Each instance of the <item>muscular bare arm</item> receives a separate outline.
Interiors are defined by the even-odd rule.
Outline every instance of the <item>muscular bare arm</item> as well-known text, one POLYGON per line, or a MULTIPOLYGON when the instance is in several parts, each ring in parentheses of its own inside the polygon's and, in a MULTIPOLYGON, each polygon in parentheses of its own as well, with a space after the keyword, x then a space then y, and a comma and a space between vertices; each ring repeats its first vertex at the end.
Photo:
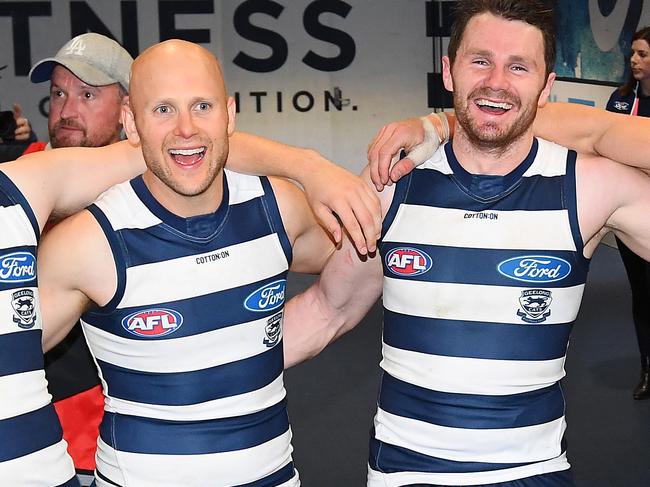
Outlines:
POLYGON ((632 117, 578 104, 562 103, 550 103, 539 110, 534 125, 534 134, 585 154, 597 154, 621 163, 643 169, 650 169, 650 119, 643 117, 632 117))
MULTIPOLYGON (((575 150, 580 153, 603 156, 623 164, 650 171, 650 119, 613 113, 600 109, 572 103, 547 103, 543 108, 539 109, 533 126, 535 135, 575 150)), ((391 167, 391 161, 401 148, 412 149, 424 149, 424 131, 422 118, 413 118, 390 123, 382 127, 369 146, 368 155, 373 181, 379 190, 386 184, 391 184, 433 155, 435 147, 431 145, 416 156, 410 156, 391 167)), ((425 118, 435 124, 436 117, 429 115, 425 118)), ((450 127, 453 127, 452 115, 448 114, 450 127)))
MULTIPOLYGON (((275 175, 292 178, 304 186, 314 212, 337 242, 341 240, 341 226, 332 212, 336 213, 350 233, 359 251, 364 253, 375 248, 381 225, 378 200, 365 184, 356 176, 327 160, 315 151, 293 147, 249 134, 236 132, 232 137, 228 161, 228 167, 236 171, 257 174, 275 175)), ((2 169, 15 183, 27 198, 34 209, 42 229, 51 212, 64 216, 74 213, 91 202, 102 192, 114 184, 127 180, 143 172, 145 168, 140 148, 123 142, 100 148, 73 148, 59 149, 30 154, 12 162, 3 164, 2 169)))
POLYGON ((235 132, 230 140, 231 148, 228 159, 227 166, 231 169, 239 172, 262 175, 271 175, 289 178, 299 182, 305 189, 309 203, 316 215, 338 243, 341 239, 342 231, 341 226, 333 213, 336 213, 352 237, 354 243, 361 253, 374 250, 381 228, 379 202, 371 190, 356 176, 326 159, 316 151, 287 145, 247 133, 235 132))
POLYGON ((52 212, 62 217, 71 214, 81 209, 93 201, 99 194, 115 184, 129 179, 143 172, 145 168, 139 148, 131 147, 126 141, 110 146, 99 148, 66 148, 34 153, 22 157, 15 161, 4 163, 1 169, 19 188, 30 204, 42 229, 52 212))
POLYGON ((41 312, 43 319, 43 345, 46 352, 65 337, 84 311, 94 302, 103 305, 107 303, 115 292, 117 281, 115 267, 109 245, 97 222, 88 211, 83 211, 62 221, 46 233, 38 250, 38 274, 41 312))
MULTIPOLYGON (((320 277, 311 287, 288 302, 285 308, 284 327, 284 347, 285 369, 316 355, 331 342, 357 325, 381 294, 382 286, 382 269, 380 257, 375 253, 365 256, 359 255, 350 240, 345 238, 342 244, 329 259, 320 277)), ((393 191, 389 189, 380 194, 383 208, 388 208, 393 191)))
POLYGON ((604 234, 611 230, 631 249, 646 260, 650 260, 650 223, 648 219, 650 212, 650 178, 640 170, 622 165, 601 157, 589 156, 580 156, 576 167, 579 223, 585 246, 585 255, 589 257, 604 234))
POLYGON ((336 250, 317 281, 305 291, 291 299, 285 307, 284 328, 283 334, 285 369, 316 355, 330 343, 357 325, 381 294, 381 263, 377 253, 365 256, 359 256, 348 238, 344 238, 341 248, 336 250))
POLYGON ((270 178, 286 232, 292 247, 293 256, 290 268, 291 271, 311 274, 317 274, 321 272, 327 260, 334 250, 335 244, 328 233, 320 224, 307 202, 303 191, 290 181, 279 178, 270 178))

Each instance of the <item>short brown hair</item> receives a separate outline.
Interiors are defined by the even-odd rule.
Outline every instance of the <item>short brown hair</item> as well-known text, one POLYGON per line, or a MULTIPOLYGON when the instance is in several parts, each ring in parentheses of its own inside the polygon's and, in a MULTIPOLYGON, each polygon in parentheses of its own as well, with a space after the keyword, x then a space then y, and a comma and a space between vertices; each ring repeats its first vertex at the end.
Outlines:
POLYGON ((513 21, 522 21, 539 29, 542 33, 544 45, 544 53, 546 68, 546 75, 553 71, 556 55, 555 23, 553 6, 547 1, 541 0, 457 0, 454 10, 454 22, 452 27, 448 53, 451 63, 455 60, 456 54, 467 25, 472 18, 483 13, 488 13, 513 21))

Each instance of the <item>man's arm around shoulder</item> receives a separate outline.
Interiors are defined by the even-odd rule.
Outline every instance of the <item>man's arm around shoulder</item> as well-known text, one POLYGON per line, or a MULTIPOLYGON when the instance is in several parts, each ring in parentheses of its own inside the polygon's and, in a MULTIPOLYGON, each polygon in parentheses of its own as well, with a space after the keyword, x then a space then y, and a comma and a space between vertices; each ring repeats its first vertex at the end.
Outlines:
POLYGON ((650 222, 648 218, 650 214, 650 177, 640 170, 619 164, 606 158, 594 156, 579 156, 576 168, 579 222, 585 247, 585 255, 589 257, 604 234, 611 230, 636 253, 645 259, 650 261, 650 222))
POLYGON ((40 302, 43 319, 43 342, 45 351, 50 349, 65 337, 84 311, 94 302, 102 305, 107 303, 113 295, 117 286, 117 280, 114 262, 109 245, 98 223, 88 211, 83 211, 62 221, 46 233, 38 250, 38 274, 40 302))
POLYGON ((99 194, 115 184, 129 179, 143 172, 145 168, 141 150, 125 141, 100 148, 63 148, 29 154, 11 162, 4 163, 1 168, 20 190, 27 199, 42 229, 53 211, 61 216, 66 216, 78 211, 93 201, 99 194))
POLYGON ((244 173, 284 177, 297 181, 304 187, 307 199, 315 214, 337 243, 341 238, 341 222, 348 231, 360 252, 374 251, 381 225, 378 200, 365 184, 356 176, 325 158, 315 150, 291 146, 243 132, 235 132, 230 139, 230 148, 227 164, 229 169, 244 173))
POLYGON ((620 113, 613 113, 597 108, 571 103, 549 103, 538 111, 534 124, 534 131, 536 135, 573 149, 584 154, 597 154, 627 165, 646 170, 650 169, 650 118, 642 117, 634 117, 620 113))

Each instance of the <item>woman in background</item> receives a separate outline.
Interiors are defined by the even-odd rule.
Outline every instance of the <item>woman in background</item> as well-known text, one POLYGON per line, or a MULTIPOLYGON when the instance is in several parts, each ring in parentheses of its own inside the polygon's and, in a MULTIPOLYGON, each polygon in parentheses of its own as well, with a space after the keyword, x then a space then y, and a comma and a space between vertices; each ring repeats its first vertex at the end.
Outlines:
MULTIPOLYGON (((617 243, 628 277, 632 291, 632 307, 633 317, 641 358, 641 377, 639 383, 633 392, 634 399, 645 399, 650 398, 650 263, 635 254, 617 238, 617 243)), ((606 109, 611 112, 624 113, 636 116, 650 117, 650 27, 645 27, 635 33, 632 40, 629 78, 625 84, 613 92, 608 102, 606 109)))

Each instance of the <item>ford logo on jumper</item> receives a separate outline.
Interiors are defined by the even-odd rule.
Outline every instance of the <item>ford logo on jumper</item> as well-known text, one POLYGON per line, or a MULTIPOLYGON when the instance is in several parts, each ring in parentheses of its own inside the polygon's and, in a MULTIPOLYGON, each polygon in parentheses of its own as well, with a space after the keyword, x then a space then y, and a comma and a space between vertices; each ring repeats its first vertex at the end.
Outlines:
POLYGON ((270 283, 256 290, 247 297, 244 302, 245 308, 251 311, 258 312, 263 312, 276 309, 282 306, 284 302, 286 281, 284 278, 270 283))
POLYGON ((571 272, 571 264, 565 260, 560 258, 548 256, 534 255, 515 257, 501 262, 498 266, 498 271, 503 275, 509 278, 524 282, 543 283, 553 282, 561 280, 568 276, 571 272))
POLYGON ((36 271, 35 267, 36 259, 30 252, 15 252, 0 257, 0 282, 24 282, 32 280, 36 277, 36 271))

